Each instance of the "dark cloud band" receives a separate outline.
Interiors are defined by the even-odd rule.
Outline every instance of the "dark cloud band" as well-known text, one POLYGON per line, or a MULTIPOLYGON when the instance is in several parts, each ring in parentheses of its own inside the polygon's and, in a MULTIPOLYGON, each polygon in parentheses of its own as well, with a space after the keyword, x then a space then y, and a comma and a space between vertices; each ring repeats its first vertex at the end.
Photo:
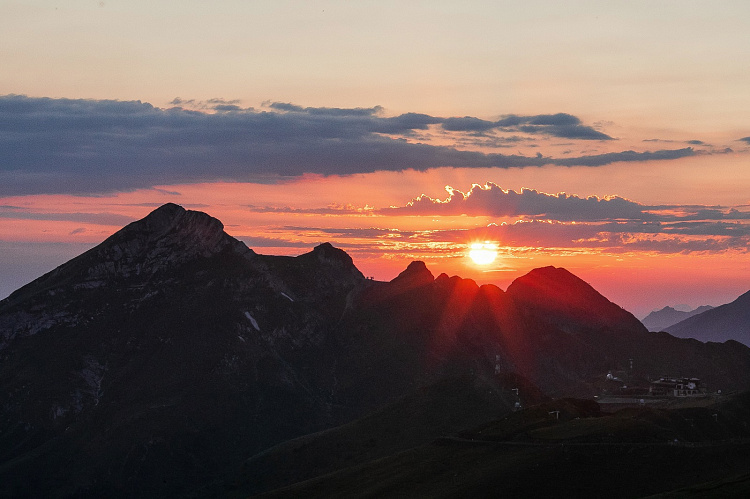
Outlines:
POLYGON ((264 111, 240 107, 237 101, 214 99, 200 102, 175 99, 171 109, 161 109, 140 101, 82 100, 39 98, 12 95, 0 97, 0 195, 51 193, 101 193, 172 184, 214 181, 276 182, 285 177, 311 173, 335 175, 444 167, 486 167, 507 168, 550 165, 571 166, 598 166, 621 161, 631 162, 673 159, 696 154, 691 148, 645 152, 627 151, 571 158, 513 155, 461 150, 451 147, 409 142, 403 138, 434 125, 455 134, 494 130, 579 139, 612 139, 607 135, 582 124, 574 115, 562 114, 527 116, 510 115, 493 122, 472 118, 442 118, 412 112, 394 117, 382 117, 382 108, 309 108, 286 103, 270 103, 264 111))

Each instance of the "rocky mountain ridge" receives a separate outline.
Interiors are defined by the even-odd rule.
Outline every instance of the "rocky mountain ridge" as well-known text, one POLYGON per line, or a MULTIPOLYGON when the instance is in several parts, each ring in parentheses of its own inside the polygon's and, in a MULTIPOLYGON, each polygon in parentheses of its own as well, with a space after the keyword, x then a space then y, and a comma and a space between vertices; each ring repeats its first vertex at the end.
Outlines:
POLYGON ((326 243, 299 257, 260 256, 224 232, 219 220, 169 203, 121 230, 94 248, 13 293, 0 306, 0 495, 153 496, 216 493, 246 459, 283 441, 352 421, 410 394, 457 379, 477 395, 467 398, 474 404, 486 399, 488 390, 503 393, 469 414, 456 412, 455 428, 460 428, 462 418, 493 418, 501 407, 512 408, 508 376, 527 379, 528 393, 589 396, 596 392, 592 381, 612 370, 624 369, 632 358, 639 374, 673 372, 702 378, 711 386, 740 390, 750 385, 750 349, 737 343, 707 344, 649 332, 631 315, 565 270, 551 267, 535 270, 515 282, 506 290, 441 273, 436 279, 423 262, 414 262, 390 283, 367 280, 346 253, 326 243))

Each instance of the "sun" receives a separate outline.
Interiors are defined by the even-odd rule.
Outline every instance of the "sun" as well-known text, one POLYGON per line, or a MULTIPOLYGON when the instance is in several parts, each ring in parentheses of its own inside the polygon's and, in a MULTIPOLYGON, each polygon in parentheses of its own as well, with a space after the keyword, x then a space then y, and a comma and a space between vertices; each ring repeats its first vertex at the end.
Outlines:
POLYGON ((474 263, 478 265, 487 265, 493 262, 497 256, 497 244, 486 241, 482 242, 472 243, 470 246, 469 256, 474 263))

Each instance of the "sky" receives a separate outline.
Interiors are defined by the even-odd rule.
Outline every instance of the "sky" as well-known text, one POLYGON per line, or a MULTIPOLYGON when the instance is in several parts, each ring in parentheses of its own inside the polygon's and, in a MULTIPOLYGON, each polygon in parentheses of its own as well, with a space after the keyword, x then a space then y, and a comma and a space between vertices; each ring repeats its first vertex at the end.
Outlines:
POLYGON ((747 1, 356 1, 174 1, 0 0, 0 275, 0 298, 82 252, 167 201, 219 217, 227 232, 261 254, 299 255, 326 241, 348 252, 364 275, 390 281, 413 260, 424 260, 434 275, 447 273, 506 288, 511 281, 538 266, 563 266, 639 317, 663 306, 725 304, 750 289, 750 49, 747 39, 750 5, 747 1), (496 248, 495 261, 480 266, 468 257, 473 242, 496 248))

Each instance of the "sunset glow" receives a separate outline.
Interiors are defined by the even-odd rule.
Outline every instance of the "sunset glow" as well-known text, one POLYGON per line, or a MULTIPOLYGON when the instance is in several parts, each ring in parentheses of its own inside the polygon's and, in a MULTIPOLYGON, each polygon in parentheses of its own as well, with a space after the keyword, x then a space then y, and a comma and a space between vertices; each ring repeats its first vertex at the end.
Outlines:
POLYGON ((230 2, 219 10, 195 1, 181 2, 179 9, 113 2, 73 2, 65 5, 43 0, 0 6, 0 42, 4 48, 0 96, 0 298, 168 201, 208 213, 224 222, 225 230, 261 254, 300 255, 325 240, 348 252, 365 275, 390 281, 413 260, 424 260, 434 274, 459 275, 503 287, 535 266, 564 266, 639 316, 668 304, 718 305, 750 289, 750 125, 747 121, 748 95, 746 28, 750 6, 738 3, 719 9, 709 3, 673 4, 534 1, 512 4, 433 2, 429 4, 321 2, 230 2))
POLYGON ((488 265, 494 262, 497 257, 497 245, 489 242, 485 242, 483 243, 472 243, 470 246, 469 256, 476 265, 488 265))

